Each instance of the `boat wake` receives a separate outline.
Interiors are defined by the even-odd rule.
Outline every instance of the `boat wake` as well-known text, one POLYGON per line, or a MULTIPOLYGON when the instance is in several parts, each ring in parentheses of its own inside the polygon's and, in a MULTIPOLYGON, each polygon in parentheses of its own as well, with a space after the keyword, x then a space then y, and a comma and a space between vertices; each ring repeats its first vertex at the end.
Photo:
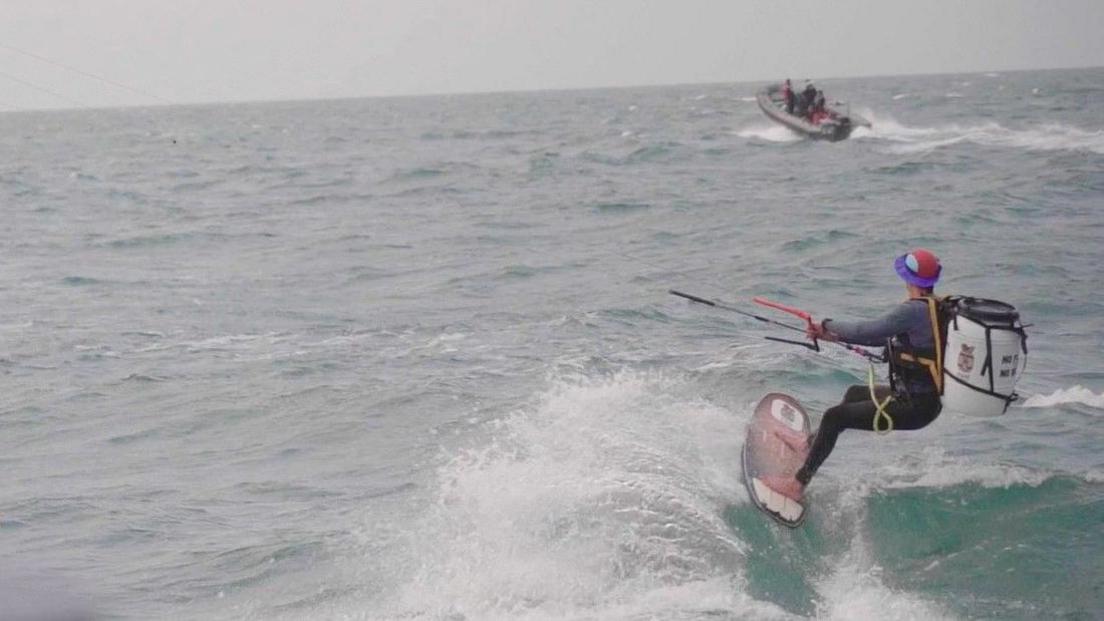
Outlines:
POLYGON ((1039 126, 1021 129, 1011 129, 992 121, 976 125, 951 125, 936 127, 913 127, 902 124, 889 117, 879 117, 867 109, 862 114, 872 121, 873 128, 858 127, 852 132, 852 139, 889 141, 890 152, 906 154, 931 151, 961 143, 970 143, 984 146, 1022 149, 1036 151, 1085 151, 1104 155, 1104 130, 1092 131, 1057 123, 1050 123, 1039 126))
POLYGON ((786 143, 799 141, 803 139, 800 135, 786 128, 779 125, 772 125, 768 126, 758 126, 746 128, 735 132, 737 136, 748 139, 756 139, 769 142, 786 143))

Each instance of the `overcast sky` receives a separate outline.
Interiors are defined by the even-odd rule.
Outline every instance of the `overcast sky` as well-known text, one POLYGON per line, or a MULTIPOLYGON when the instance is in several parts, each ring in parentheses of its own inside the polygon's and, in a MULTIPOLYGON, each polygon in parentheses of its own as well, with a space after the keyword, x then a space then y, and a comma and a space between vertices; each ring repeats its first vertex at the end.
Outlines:
POLYGON ((345 0, 1 0, 0 7, 0 109, 290 99, 760 80, 789 76, 818 78, 851 76, 982 71, 1104 65, 1104 0, 825 0, 345 0))

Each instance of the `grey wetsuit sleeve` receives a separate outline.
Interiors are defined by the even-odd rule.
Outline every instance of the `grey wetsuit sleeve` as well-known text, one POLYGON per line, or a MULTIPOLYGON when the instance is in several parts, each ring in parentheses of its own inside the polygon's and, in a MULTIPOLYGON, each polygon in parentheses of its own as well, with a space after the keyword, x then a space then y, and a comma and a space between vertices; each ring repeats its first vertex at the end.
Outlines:
POLYGON ((884 345, 887 339, 907 331, 916 323, 916 314, 910 303, 904 303, 899 305, 888 314, 880 318, 868 321, 842 321, 831 319, 824 320, 826 329, 843 341, 849 343, 870 346, 884 345))

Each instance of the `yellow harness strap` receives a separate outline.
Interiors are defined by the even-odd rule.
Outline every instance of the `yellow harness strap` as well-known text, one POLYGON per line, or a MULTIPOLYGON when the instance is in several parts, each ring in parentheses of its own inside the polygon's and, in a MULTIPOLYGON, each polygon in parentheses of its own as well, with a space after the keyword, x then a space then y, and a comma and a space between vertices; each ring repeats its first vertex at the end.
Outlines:
POLYGON ((927 365, 931 373, 939 394, 942 395, 943 391, 943 375, 942 362, 943 358, 942 345, 942 340, 937 309, 937 300, 931 297, 925 298, 928 303, 930 319, 932 323, 933 339, 935 346, 935 360, 927 365))

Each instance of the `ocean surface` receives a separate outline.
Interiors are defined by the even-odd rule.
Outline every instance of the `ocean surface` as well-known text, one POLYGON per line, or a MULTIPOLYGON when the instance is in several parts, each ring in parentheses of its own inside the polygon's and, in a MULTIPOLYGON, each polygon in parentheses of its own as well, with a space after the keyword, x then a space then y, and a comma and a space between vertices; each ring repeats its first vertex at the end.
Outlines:
POLYGON ((716 84, 627 89, 0 114, 0 473, 0 618, 19 610, 90 611, 104 619, 1101 619, 1104 605, 1104 69, 827 80, 818 85, 874 122, 839 144, 809 142, 771 124, 753 103, 758 84, 716 84), (750 297, 762 295, 833 318, 874 318, 904 298, 891 260, 917 245, 935 250, 945 265, 940 291, 995 298, 1014 303, 1031 326, 1023 399, 1004 416, 985 420, 946 413, 924 431, 883 435, 848 431, 809 489, 812 511, 800 530, 780 528, 751 506, 740 477, 740 449, 752 406, 766 391, 787 391, 805 404, 814 419, 868 372, 863 360, 835 348, 816 353, 762 339, 779 333, 762 324, 670 296, 671 287, 758 311, 750 297))

